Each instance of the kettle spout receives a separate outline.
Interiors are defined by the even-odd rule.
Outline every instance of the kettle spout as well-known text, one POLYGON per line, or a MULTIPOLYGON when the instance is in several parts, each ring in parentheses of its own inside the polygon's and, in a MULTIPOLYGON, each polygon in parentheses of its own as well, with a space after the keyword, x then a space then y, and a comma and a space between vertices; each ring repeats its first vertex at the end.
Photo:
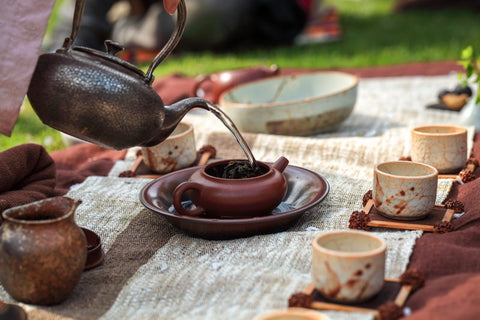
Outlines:
POLYGON ((176 127, 190 110, 194 108, 200 108, 209 110, 207 103, 207 101, 199 98, 188 98, 179 101, 173 104, 164 106, 165 116, 162 128, 163 132, 168 132, 168 135, 172 133, 176 127))
POLYGON ((280 158, 275 161, 272 165, 272 167, 280 172, 283 172, 287 166, 289 162, 289 160, 282 156, 280 158))
POLYGON ((187 98, 170 105, 165 105, 165 117, 163 125, 164 129, 171 129, 171 133, 175 128, 181 121, 188 112, 194 108, 199 108, 207 110, 213 112, 210 106, 208 101, 200 98, 187 98))

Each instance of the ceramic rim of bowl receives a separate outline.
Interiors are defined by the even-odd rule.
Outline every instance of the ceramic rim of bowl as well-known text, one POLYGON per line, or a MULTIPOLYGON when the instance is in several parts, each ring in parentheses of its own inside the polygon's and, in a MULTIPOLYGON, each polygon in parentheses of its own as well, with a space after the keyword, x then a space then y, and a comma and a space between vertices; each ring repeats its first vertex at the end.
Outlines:
POLYGON ((343 72, 337 71, 323 71, 325 72, 305 73, 294 75, 282 75, 261 79, 246 83, 236 86, 229 90, 222 93, 218 99, 219 103, 218 103, 221 107, 223 102, 228 103, 228 107, 243 108, 265 107, 280 106, 294 104, 302 102, 311 102, 346 92, 354 88, 358 85, 359 81, 358 76, 351 74, 343 72), (275 102, 267 103, 269 102, 259 103, 240 103, 231 101, 225 99, 226 95, 231 94, 234 90, 251 85, 269 81, 282 78, 297 78, 302 76, 325 75, 328 74, 336 74, 345 76, 345 77, 353 79, 353 83, 347 87, 327 94, 294 100, 285 101, 281 102, 275 102))
POLYGON ((412 133, 423 136, 459 136, 464 134, 467 133, 467 129, 463 127, 446 125, 429 125, 427 126, 422 126, 412 129, 412 133), (429 129, 444 129, 447 131, 443 132, 434 132, 426 131, 429 129))
MULTIPOLYGON (((10 208, 2 212, 2 217, 3 219, 12 223, 31 224, 31 225, 42 224, 49 224, 65 220, 71 217, 74 213, 79 203, 73 199, 65 197, 57 197, 49 198, 22 205, 10 208), (15 217, 9 215, 13 212, 14 213, 23 209, 27 207, 38 204, 46 202, 53 202, 57 198, 65 198, 71 204, 67 211, 61 214, 56 217, 45 219, 22 219, 22 217, 15 217)), ((60 208, 58 211, 60 212, 60 208)))
POLYGON ((401 160, 397 161, 389 161, 380 163, 376 165, 374 169, 377 173, 387 177, 394 178, 407 178, 412 180, 430 178, 438 175, 438 170, 434 167, 430 165, 423 163, 411 161, 406 161, 401 160), (401 164, 407 166, 411 166, 422 167, 427 169, 432 172, 422 175, 402 175, 389 173, 384 171, 379 167, 390 164, 401 164))
POLYGON ((381 254, 386 252, 386 241, 379 237, 369 233, 362 231, 355 231, 339 231, 327 232, 315 237, 312 243, 313 249, 329 255, 338 256, 344 258, 354 258, 374 256, 381 254), (319 240, 341 236, 345 236, 350 236, 367 238, 371 241, 377 242, 378 244, 377 248, 360 251, 342 251, 329 249, 319 244, 319 240))

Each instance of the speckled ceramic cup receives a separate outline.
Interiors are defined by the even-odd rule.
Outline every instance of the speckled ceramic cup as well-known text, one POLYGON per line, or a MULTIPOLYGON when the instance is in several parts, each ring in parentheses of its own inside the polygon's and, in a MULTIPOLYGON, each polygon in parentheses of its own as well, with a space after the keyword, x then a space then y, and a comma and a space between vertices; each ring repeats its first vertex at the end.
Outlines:
POLYGON ((378 164, 374 169, 374 177, 372 193, 375 207, 381 214, 389 218, 404 220, 411 220, 423 218, 434 208, 436 197, 438 177, 438 172, 436 168, 427 164, 409 161, 391 161, 378 164))
POLYGON ((441 173, 445 173, 458 171, 465 166, 467 158, 467 131, 464 127, 448 126, 424 126, 415 128, 411 132, 411 157, 413 161, 425 163, 433 166, 441 173))
POLYGON ((143 158, 146 165, 152 170, 158 173, 167 173, 190 166, 195 162, 197 155, 193 128, 190 124, 181 122, 167 139, 155 146, 151 147, 143 147, 142 150, 143 158))
POLYGON ((386 249, 386 244, 384 240, 367 232, 359 231, 339 231, 325 233, 315 238, 312 243, 312 277, 314 287, 326 298, 337 302, 354 303, 365 301, 374 296, 383 288, 384 280, 386 249))

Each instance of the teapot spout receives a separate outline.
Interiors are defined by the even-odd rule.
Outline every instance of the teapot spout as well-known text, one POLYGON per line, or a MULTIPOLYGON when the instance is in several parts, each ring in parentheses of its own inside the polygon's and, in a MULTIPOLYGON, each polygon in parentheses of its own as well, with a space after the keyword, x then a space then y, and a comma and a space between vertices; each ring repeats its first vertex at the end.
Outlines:
POLYGON ((170 130, 171 133, 189 111, 194 108, 200 108, 209 110, 207 103, 207 101, 199 98, 188 98, 179 101, 173 104, 165 106, 165 117, 163 125, 165 130, 170 130))
POLYGON ((157 144, 161 142, 173 132, 177 126, 182 120, 189 111, 194 108, 200 108, 209 110, 207 103, 207 101, 199 98, 188 98, 179 101, 170 105, 164 105, 164 118, 161 130, 161 135, 158 136, 151 140, 143 146, 152 146, 157 144))
POLYGON ((289 160, 282 156, 280 158, 275 161, 272 165, 272 167, 280 172, 283 172, 287 166, 289 162, 289 160))

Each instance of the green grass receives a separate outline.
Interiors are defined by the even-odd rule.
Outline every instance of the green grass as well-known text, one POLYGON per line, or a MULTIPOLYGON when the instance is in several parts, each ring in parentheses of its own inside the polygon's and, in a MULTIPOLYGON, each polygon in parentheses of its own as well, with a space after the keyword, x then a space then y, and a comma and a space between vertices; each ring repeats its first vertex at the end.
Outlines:
POLYGON ((44 125, 38 118, 37 116, 29 105, 23 105, 20 116, 10 137, 0 135, 0 152, 14 146, 26 143, 36 143, 44 146, 48 151, 52 151, 60 149, 64 147, 60 132, 44 125))
POLYGON ((335 6, 340 12, 341 26, 343 31, 341 39, 335 42, 306 46, 291 46, 267 50, 257 49, 239 52, 215 53, 209 52, 191 53, 179 53, 158 67, 155 74, 159 76, 175 72, 182 72, 189 75, 194 75, 228 69, 246 67, 263 64, 276 64, 282 68, 336 68, 390 65, 412 62, 420 62, 458 59, 463 48, 469 44, 480 48, 480 26, 477 13, 462 9, 412 11, 393 14, 392 9, 395 1, 377 0, 329 0, 325 4, 335 6))
MULTIPOLYGON (((335 6, 340 14, 340 23, 343 31, 341 39, 335 42, 305 46, 288 46, 270 49, 244 49, 239 52, 181 52, 173 55, 156 69, 155 75, 159 77, 175 72, 180 72, 191 76, 223 70, 263 65, 275 64, 282 68, 316 68, 320 69, 390 65, 414 62, 421 62, 459 59, 462 49, 469 45, 480 48, 480 25, 478 21, 478 12, 462 9, 434 10, 420 10, 397 13, 392 11, 395 0, 324 0, 325 5, 335 6)), ((52 142, 46 146, 49 151, 63 147, 58 132, 41 124, 29 106, 26 106, 22 112, 14 132, 12 138, 0 137, 0 150, 15 145, 32 141, 45 145, 45 139, 52 142)), ((49 28, 51 29, 57 19, 55 10, 49 28)))

